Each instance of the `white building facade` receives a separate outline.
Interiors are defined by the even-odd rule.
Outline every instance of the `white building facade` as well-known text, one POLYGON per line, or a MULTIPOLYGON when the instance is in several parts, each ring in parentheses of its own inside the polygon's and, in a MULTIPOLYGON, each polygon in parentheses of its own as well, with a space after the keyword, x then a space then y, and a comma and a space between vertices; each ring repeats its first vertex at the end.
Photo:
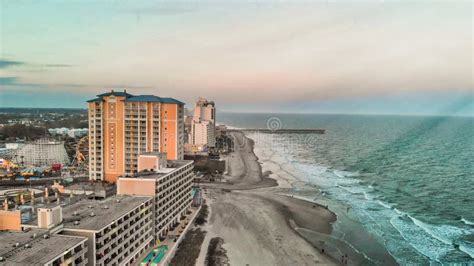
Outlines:
POLYGON ((191 125, 191 135, 189 140, 189 144, 197 145, 200 146, 215 147, 216 138, 215 130, 216 116, 216 112, 215 103, 206 99, 201 97, 195 104, 193 119, 191 125))

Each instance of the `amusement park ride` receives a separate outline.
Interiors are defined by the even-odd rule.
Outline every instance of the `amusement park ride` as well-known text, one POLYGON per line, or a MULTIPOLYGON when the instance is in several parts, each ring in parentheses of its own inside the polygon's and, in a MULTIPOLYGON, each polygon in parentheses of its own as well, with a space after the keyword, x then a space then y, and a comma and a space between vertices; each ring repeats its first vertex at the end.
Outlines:
POLYGON ((37 166, 27 165, 24 163, 23 156, 14 155, 11 160, 4 159, 0 159, 0 180, 16 180, 35 179, 43 177, 53 177, 70 178, 76 176, 86 175, 88 170, 88 137, 86 136, 80 139, 77 143, 73 145, 75 152, 72 161, 69 165, 63 165, 59 163, 55 163, 47 166, 37 166))

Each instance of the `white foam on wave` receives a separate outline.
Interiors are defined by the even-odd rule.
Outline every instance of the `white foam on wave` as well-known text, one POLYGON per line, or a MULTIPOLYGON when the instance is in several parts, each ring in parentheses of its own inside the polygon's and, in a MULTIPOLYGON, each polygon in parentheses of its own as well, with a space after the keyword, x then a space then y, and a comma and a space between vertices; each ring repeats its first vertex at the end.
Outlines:
MULTIPOLYGON (((320 191, 326 191, 340 200, 343 200, 357 209, 361 209, 367 217, 373 220, 375 227, 371 230, 378 230, 377 234, 384 235, 382 225, 377 223, 378 219, 383 219, 387 222, 385 226, 392 226, 399 233, 402 238, 406 240, 406 244, 411 246, 420 253, 430 258, 430 260, 439 262, 443 256, 455 249, 453 242, 469 232, 460 228, 448 225, 432 225, 421 221, 395 208, 389 204, 377 199, 372 192, 376 189, 371 185, 365 186, 361 186, 359 179, 355 178, 358 174, 346 171, 334 170, 326 166, 313 163, 309 159, 301 160, 297 159, 296 155, 288 153, 284 148, 276 147, 272 144, 273 139, 260 137, 255 143, 259 153, 265 154, 272 163, 279 165, 282 171, 287 172, 302 182, 307 182, 312 183, 320 187, 320 191), (367 212, 363 210, 368 202, 380 205, 383 208, 375 212, 371 211, 367 212)), ((472 257, 473 249, 468 243, 464 244, 459 243, 459 250, 467 254, 472 257)), ((474 223, 463 218, 460 220, 469 226, 474 223)), ((314 201, 311 199, 302 197, 300 198, 309 201, 314 201)), ((296 188, 295 183, 291 185, 296 188)), ((393 254, 396 256, 402 254, 393 254)))
POLYGON ((474 233, 471 229, 471 231, 449 225, 432 225, 421 221, 415 218, 410 217, 414 222, 418 226, 422 228, 429 234, 435 238, 447 244, 451 244, 457 239, 461 238, 465 235, 469 234, 474 233))
POLYGON ((427 234, 420 228, 414 224, 412 220, 403 218, 408 216, 395 216, 390 219, 390 222, 392 225, 409 244, 420 253, 424 255, 434 261, 440 262, 440 258, 452 250, 452 246, 439 241, 431 237, 427 234))
MULTIPOLYGON (((413 217, 405 213, 400 211, 395 208, 394 210, 400 215, 397 217, 393 217, 390 222, 398 230, 402 237, 406 239, 416 250, 433 260, 438 261, 446 254, 454 249, 454 243, 465 235, 474 233, 474 231, 471 231, 449 225, 435 225, 424 222, 413 217)), ((459 244, 459 249, 473 258, 474 247, 470 247, 466 242, 465 244, 459 244)))
POLYGON ((469 225, 474 225, 474 222, 468 220, 463 217, 462 216, 461 220, 464 224, 469 225))
POLYGON ((463 244, 459 244, 459 249, 470 256, 472 258, 474 258, 474 245, 469 243, 461 243, 463 244))
POLYGON ((346 171, 338 170, 334 170, 333 173, 337 176, 341 178, 350 177, 358 176, 358 173, 346 171))
POLYGON ((388 209, 392 209, 392 206, 379 200, 377 200, 377 203, 382 206, 388 209))

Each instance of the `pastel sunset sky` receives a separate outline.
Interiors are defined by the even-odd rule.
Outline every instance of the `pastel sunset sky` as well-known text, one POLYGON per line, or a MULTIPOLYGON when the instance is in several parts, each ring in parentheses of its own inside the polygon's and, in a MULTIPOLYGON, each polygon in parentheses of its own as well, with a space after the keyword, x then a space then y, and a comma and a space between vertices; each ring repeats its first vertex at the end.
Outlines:
POLYGON ((124 89, 133 94, 150 94, 177 98, 191 105, 200 95, 216 101, 219 109, 228 111, 354 113, 437 114, 474 115, 473 76, 473 6, 472 1, 275 1, 77 1, 17 1, 0 0, 0 107, 63 107, 86 108, 85 101, 111 88, 124 89))

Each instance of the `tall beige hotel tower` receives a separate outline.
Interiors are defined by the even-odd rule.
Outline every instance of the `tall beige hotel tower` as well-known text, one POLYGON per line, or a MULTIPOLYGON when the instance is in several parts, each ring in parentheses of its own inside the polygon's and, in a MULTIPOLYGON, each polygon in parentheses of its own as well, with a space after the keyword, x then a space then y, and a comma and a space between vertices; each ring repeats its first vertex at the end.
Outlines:
POLYGON ((125 92, 113 91, 98 95, 96 99, 88 100, 89 126, 89 179, 94 180, 101 180, 116 183, 118 176, 131 175, 137 171, 137 159, 139 154, 150 152, 166 152, 169 160, 183 160, 184 134, 184 103, 172 98, 167 98, 150 95, 141 95, 135 96, 125 92))

